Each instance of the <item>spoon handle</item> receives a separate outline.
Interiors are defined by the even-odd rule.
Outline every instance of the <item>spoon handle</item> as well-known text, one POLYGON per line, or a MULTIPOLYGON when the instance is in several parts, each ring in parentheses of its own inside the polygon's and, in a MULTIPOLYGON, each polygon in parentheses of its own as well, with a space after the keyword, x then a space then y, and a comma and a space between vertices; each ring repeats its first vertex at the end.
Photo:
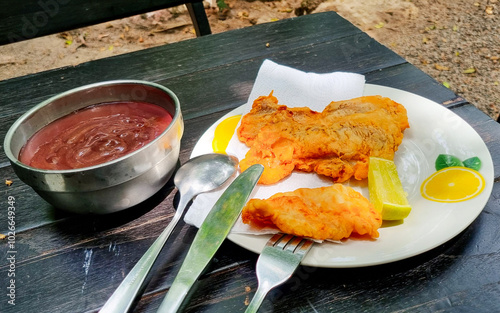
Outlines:
POLYGON ((146 278, 163 247, 180 219, 191 197, 187 196, 184 197, 181 195, 179 204, 172 220, 128 274, 119 286, 101 309, 99 313, 118 313, 129 312, 132 308, 134 302, 138 295, 142 293, 147 284, 146 278))

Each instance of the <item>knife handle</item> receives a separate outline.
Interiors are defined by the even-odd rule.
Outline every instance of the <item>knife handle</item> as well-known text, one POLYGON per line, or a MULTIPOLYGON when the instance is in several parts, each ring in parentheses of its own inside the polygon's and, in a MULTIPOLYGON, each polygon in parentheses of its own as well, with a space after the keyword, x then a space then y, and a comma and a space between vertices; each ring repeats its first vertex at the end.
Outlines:
POLYGON ((185 196, 181 195, 180 202, 172 220, 128 274, 119 286, 98 313, 120 313, 129 312, 132 308, 136 298, 142 293, 148 282, 147 277, 163 247, 180 219, 187 205, 192 197, 189 193, 185 196))
POLYGON ((259 164, 254 164, 237 177, 224 192, 209 213, 200 227, 195 237, 176 277, 165 298, 161 304, 157 312, 160 313, 177 312, 187 295, 189 291, 200 275, 207 266, 230 231, 239 216, 251 193, 264 170, 263 166, 259 164))
POLYGON ((160 313, 166 313, 177 312, 180 307, 185 299, 192 286, 196 282, 197 278, 190 273, 183 272, 179 272, 179 273, 167 294, 166 298, 162 302, 157 312, 160 313))

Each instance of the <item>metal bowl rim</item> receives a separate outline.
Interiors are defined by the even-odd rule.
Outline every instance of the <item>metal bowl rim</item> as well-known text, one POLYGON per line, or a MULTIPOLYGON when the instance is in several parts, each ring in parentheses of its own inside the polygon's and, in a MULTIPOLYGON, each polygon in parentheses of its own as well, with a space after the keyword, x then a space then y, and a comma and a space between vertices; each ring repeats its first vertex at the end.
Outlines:
POLYGON ((156 83, 140 80, 111 80, 85 85, 68 90, 53 96, 48 99, 43 101, 27 111, 16 120, 11 126, 6 134, 4 142, 4 151, 9 160, 17 166, 22 167, 26 169, 44 174, 69 174, 89 171, 117 163, 138 153, 146 149, 157 142, 163 135, 170 131, 181 117, 180 103, 178 98, 174 92, 165 86, 156 83), (32 167, 21 162, 12 152, 10 146, 13 135, 22 122, 34 113, 54 101, 73 93, 96 87, 117 85, 119 84, 128 84, 145 85, 159 89, 165 92, 173 99, 175 106, 175 111, 170 124, 164 131, 153 140, 146 145, 119 158, 92 166, 74 169, 62 170, 49 170, 32 167))

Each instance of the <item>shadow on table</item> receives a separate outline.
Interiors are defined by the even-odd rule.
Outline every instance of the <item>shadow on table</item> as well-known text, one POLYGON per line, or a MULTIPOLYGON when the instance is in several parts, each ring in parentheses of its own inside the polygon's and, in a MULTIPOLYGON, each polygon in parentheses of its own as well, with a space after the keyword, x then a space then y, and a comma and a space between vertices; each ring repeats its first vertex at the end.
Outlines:
POLYGON ((431 290, 438 287, 444 276, 455 275, 457 281, 457 285, 461 285, 459 270, 463 261, 462 257, 469 246, 473 244, 471 238, 477 230, 473 224, 459 235, 447 242, 429 251, 407 259, 386 264, 359 268, 353 268, 331 269, 300 266, 289 281, 269 293, 263 306, 264 310, 270 310, 274 307, 286 310, 287 305, 291 308, 300 306, 300 299, 310 299, 312 303, 321 303, 321 297, 327 298, 334 294, 337 304, 345 308, 359 307, 365 301, 371 301, 375 307, 385 301, 396 298, 407 305, 416 294, 425 290, 431 290))
MULTIPOLYGON (((58 220, 57 225, 60 231, 69 235, 74 234, 83 234, 94 233, 111 229, 135 222, 140 223, 140 219, 147 215, 149 219, 157 218, 160 215, 167 217, 168 215, 165 211, 168 201, 173 201, 175 207, 178 202, 179 194, 171 192, 175 189, 174 180, 175 172, 167 183, 155 194, 146 200, 128 209, 119 212, 103 215, 81 215, 60 210, 54 208, 54 220, 58 220)), ((176 171, 180 165, 178 160, 176 171)))

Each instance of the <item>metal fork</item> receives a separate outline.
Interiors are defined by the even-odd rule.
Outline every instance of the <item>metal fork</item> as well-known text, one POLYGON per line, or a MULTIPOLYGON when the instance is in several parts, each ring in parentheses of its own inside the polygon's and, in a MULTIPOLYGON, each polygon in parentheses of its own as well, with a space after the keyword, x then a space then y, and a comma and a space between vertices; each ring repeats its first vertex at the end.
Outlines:
POLYGON ((255 295, 244 313, 252 313, 257 312, 267 293, 273 288, 282 284, 290 278, 304 257, 313 245, 312 241, 291 235, 279 233, 273 236, 267 243, 260 255, 257 262, 256 269, 258 281, 259 284, 255 295))

